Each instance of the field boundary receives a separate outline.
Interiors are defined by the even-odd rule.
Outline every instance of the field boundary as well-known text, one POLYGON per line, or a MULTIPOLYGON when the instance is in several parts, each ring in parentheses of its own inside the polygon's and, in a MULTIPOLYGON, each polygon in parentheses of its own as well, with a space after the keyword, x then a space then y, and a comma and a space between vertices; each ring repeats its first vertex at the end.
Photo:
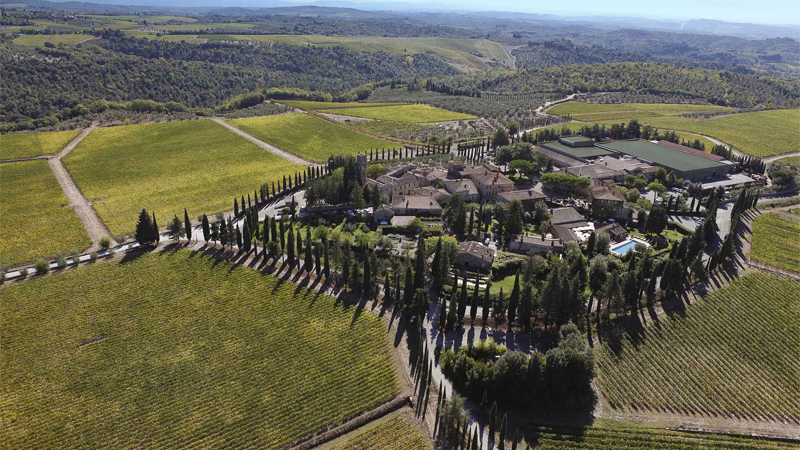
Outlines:
POLYGON ((94 246, 104 237, 110 238, 112 245, 116 244, 109 229, 99 216, 91 203, 86 197, 61 159, 68 154, 92 131, 97 127, 93 122, 92 125, 84 130, 53 157, 47 159, 48 164, 63 192, 85 229, 94 246))
POLYGON ((425 144, 418 142, 405 140, 368 132, 365 130, 338 122, 316 111, 298 108, 312 116, 350 130, 368 136, 407 146, 424 146, 425 144))

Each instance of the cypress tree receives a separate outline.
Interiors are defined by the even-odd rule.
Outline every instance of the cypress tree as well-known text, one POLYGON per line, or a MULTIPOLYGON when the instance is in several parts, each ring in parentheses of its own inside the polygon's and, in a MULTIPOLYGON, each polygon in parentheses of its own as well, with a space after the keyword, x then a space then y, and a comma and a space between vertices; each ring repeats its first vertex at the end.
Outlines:
POLYGON ((443 297, 440 306, 438 321, 438 330, 445 330, 447 325, 447 305, 443 297))
POLYGON ((479 443, 478 439, 479 439, 478 431, 476 427, 473 432, 473 436, 471 448, 470 450, 478 450, 479 443))
POLYGON ((246 209, 245 206, 245 202, 243 194, 241 197, 240 208, 241 209, 240 212, 243 213, 244 213, 246 209))
POLYGON ((277 227, 277 223, 276 219, 274 217, 270 218, 271 239, 273 241, 278 241, 280 240, 278 236, 277 227))
POLYGON ((520 297, 519 272, 519 270, 516 275, 514 285, 509 301, 507 316, 508 316, 509 328, 516 318, 517 309, 520 297))
POLYGON ((304 265, 304 270, 309 273, 313 270, 312 251, 311 245, 312 243, 311 237, 310 226, 306 227, 306 241, 304 257, 305 258, 304 265))
POLYGON ((146 209, 142 209, 139 216, 136 227, 135 238, 139 245, 144 245, 148 244, 152 242, 152 230, 153 226, 151 221, 150 216, 146 209))
POLYGON ((152 241, 156 244, 158 244, 160 240, 160 236, 159 229, 156 219, 155 213, 153 211, 152 216, 152 241))
POLYGON ((425 270, 425 241, 421 232, 418 240, 415 265, 415 269, 414 290, 424 288, 425 270))
POLYGON ((224 219, 220 221, 219 228, 220 229, 219 236, 220 242, 223 246, 224 247, 226 246, 228 242, 228 238, 227 225, 225 220, 224 219))
POLYGON ((409 306, 412 304, 413 298, 415 292, 414 285, 414 276, 411 267, 407 265, 406 270, 405 283, 405 287, 403 295, 403 306, 409 306))
POLYGON ((493 442, 495 434, 497 418, 497 402, 495 401, 492 406, 490 411, 489 420, 489 425, 488 438, 489 442, 493 442))
POLYGON ((294 267, 295 261, 295 252, 294 237, 294 233, 290 230, 288 234, 288 239, 286 249, 287 247, 287 257, 290 267, 294 267))
POLYGON ((203 214, 202 219, 202 230, 204 239, 207 244, 210 239, 211 234, 209 222, 206 214, 203 214))
POLYGON ((184 210, 184 221, 185 231, 187 239, 187 241, 191 242, 192 236, 192 229, 191 222, 189 218, 186 208, 184 210))
POLYGON ((251 246, 252 238, 248 222, 245 220, 243 227, 243 234, 242 247, 245 252, 249 252, 251 250, 251 246))
POLYGON ((243 244, 242 235, 240 230, 239 227, 234 227, 235 231, 235 238, 237 245, 241 250, 243 246, 243 244))
POLYGON ((440 271, 442 244, 441 235, 437 241, 437 245, 434 252, 434 256, 433 263, 431 268, 436 287, 441 287, 440 271))
POLYGON ((263 221, 263 241, 265 246, 265 248, 267 243, 271 240, 270 237, 270 221, 271 223, 269 216, 265 216, 264 220, 263 221))
POLYGON ((467 301, 467 279, 465 274, 461 287, 458 302, 458 319, 460 323, 463 319, 466 313, 467 301))
POLYGON ((491 282, 487 279, 487 284, 484 293, 484 297, 482 307, 482 324, 485 329, 488 322, 490 315, 490 302, 491 304, 490 292, 491 282))
POLYGON ((320 259, 321 259, 320 252, 321 254, 320 248, 320 244, 319 246, 318 244, 314 246, 314 260, 315 258, 314 269, 316 274, 319 278, 321 272, 321 268, 320 259))
MULTIPOLYGON (((280 223, 280 234, 279 239, 280 237, 280 242, 281 252, 285 251, 286 238, 285 234, 285 221, 284 216, 281 216, 280 223)), ((293 237, 292 239, 292 246, 293 244, 293 237)))
POLYGON ((504 414, 500 429, 498 443, 499 450, 504 450, 505 448, 505 442, 507 427, 507 414, 504 414))
POLYGON ((325 237, 324 246, 324 275, 326 279, 330 278, 329 252, 329 242, 327 236, 325 237))
POLYGON ((473 325, 476 319, 479 297, 479 275, 476 275, 475 286, 470 307, 470 315, 473 325))
POLYGON ((234 216, 237 216, 238 218, 239 212, 239 208, 238 201, 235 197, 234 202, 234 216))
POLYGON ((371 278, 371 271, 369 253, 368 249, 365 249, 364 254, 364 261, 363 284, 363 288, 366 298, 370 298, 372 293, 371 278))
POLYGON ((299 258, 300 260, 302 253, 303 255, 303 243, 300 231, 298 230, 296 235, 296 239, 297 249, 296 254, 298 261, 298 267, 299 265, 299 258))
POLYGON ((517 450, 517 443, 519 439, 518 434, 518 427, 515 431, 512 441, 511 450, 517 450))

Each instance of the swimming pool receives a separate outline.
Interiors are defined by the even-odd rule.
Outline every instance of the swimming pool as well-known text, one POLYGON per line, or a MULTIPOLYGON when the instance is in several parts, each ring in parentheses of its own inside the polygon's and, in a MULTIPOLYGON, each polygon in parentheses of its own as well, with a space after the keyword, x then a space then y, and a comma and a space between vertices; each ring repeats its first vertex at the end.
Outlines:
POLYGON ((634 250, 637 244, 642 244, 646 246, 650 246, 645 242, 634 239, 628 239, 616 245, 611 247, 611 251, 616 254, 622 256, 634 250))

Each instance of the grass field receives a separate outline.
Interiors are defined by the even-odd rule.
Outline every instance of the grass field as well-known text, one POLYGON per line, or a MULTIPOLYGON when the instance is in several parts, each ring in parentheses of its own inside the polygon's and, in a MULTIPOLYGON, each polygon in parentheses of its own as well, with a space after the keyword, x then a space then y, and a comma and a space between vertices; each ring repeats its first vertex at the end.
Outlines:
POLYGON ((66 45, 74 45, 92 38, 92 36, 83 34, 61 34, 57 35, 21 35, 13 40, 14 44, 27 46, 40 47, 44 47, 46 42, 49 42, 55 45, 63 44, 66 45))
POLYGON ((70 130, 65 131, 38 133, 25 133, 0 135, 0 159, 4 160, 9 159, 32 157, 57 153, 73 139, 80 134, 81 130, 70 130))
MULTIPOLYGON (((615 123, 626 122, 635 117, 641 122, 663 130, 667 129, 711 136, 745 153, 760 157, 775 155, 800 150, 800 110, 774 110, 728 115, 715 118, 697 120, 678 116, 685 112, 714 111, 726 111, 731 109, 708 105, 633 104, 590 104, 579 102, 567 102, 556 106, 547 111, 553 114, 572 114, 574 119, 584 121, 604 124, 608 127, 615 123)), ((683 139, 694 140, 697 136, 683 135, 683 139)), ((714 145, 705 140, 707 151, 714 145)))
POLYGON ((343 154, 354 155, 360 152, 368 152, 372 148, 396 148, 397 144, 379 139, 370 137, 306 114, 300 113, 237 119, 228 121, 234 126, 258 138, 285 150, 315 162, 327 162, 329 156, 343 154))
POLYGON ((3 370, 0 374, 0 399, 4 420, 4 448, 277 448, 357 412, 371 407, 397 394, 397 384, 382 321, 370 312, 353 317, 354 309, 336 305, 334 300, 258 272, 183 251, 147 254, 131 261, 102 263, 0 289, 0 322, 3 370), (80 345, 95 337, 106 337, 89 345, 80 345))
POLYGON ((333 447, 332 450, 423 450, 431 449, 431 447, 415 426, 402 418, 396 417, 385 422, 361 434, 341 445, 333 447))
POLYGON ((0 201, 0 264, 7 265, 27 262, 42 258, 50 258, 56 253, 68 253, 71 249, 82 250, 92 244, 83 226, 72 208, 67 206, 67 200, 46 161, 42 160, 0 164, 0 179, 2 179, 2 195, 0 201))
POLYGON ((538 450, 582 449, 587 450, 623 449, 634 450, 656 449, 661 450, 709 450, 713 449, 728 450, 790 449, 795 447, 794 443, 764 440, 735 436, 678 432, 640 427, 607 420, 596 420, 592 426, 582 427, 557 427, 528 424, 522 424, 527 444, 538 450))
POLYGON ((395 37, 373 36, 333 36, 311 35, 228 35, 227 39, 254 40, 265 42, 298 45, 341 46, 353 51, 386 52, 395 55, 410 55, 426 52, 432 52, 449 62, 474 68, 484 69, 489 67, 484 59, 502 60, 509 57, 500 44, 484 39, 467 39, 436 37, 395 37))
POLYGON ((388 121, 378 121, 374 120, 372 121, 350 122, 349 126, 362 130, 366 132, 385 136, 394 135, 405 133, 420 132, 433 129, 434 125, 419 123, 407 123, 388 121))
POLYGON ((150 24, 158 24, 165 23, 171 20, 188 23, 193 23, 198 21, 198 19, 180 16, 168 16, 162 15, 158 16, 144 15, 94 15, 90 14, 85 16, 99 19, 125 21, 133 21, 135 22, 146 21, 150 24))
POLYGON ((648 411, 754 420, 800 421, 800 376, 800 360, 796 359, 800 351, 800 283, 762 272, 753 272, 735 280, 729 285, 692 305, 686 312, 686 317, 675 316, 648 327, 645 336, 635 344, 627 339, 623 340, 618 357, 606 344, 597 354, 599 388, 607 405, 614 410, 641 412, 648 411))
POLYGON ((381 106, 354 108, 337 108, 320 110, 321 112, 333 114, 347 115, 356 117, 399 122, 412 123, 427 123, 474 119, 476 117, 468 114, 452 112, 426 105, 419 104, 417 105, 381 106))
POLYGON ((800 221, 792 220, 776 213, 769 213, 758 216, 755 220, 752 240, 751 257, 759 261, 796 272, 800 272, 800 221))
POLYGON ((134 229, 138 213, 143 208, 156 213, 159 224, 164 227, 176 212, 180 218, 185 206, 193 219, 202 213, 212 214, 232 210, 233 198, 251 193, 263 183, 270 182, 304 169, 266 151, 209 120, 134 125, 95 129, 63 160, 75 180, 87 197, 94 202, 94 207, 114 235, 130 233, 134 229))

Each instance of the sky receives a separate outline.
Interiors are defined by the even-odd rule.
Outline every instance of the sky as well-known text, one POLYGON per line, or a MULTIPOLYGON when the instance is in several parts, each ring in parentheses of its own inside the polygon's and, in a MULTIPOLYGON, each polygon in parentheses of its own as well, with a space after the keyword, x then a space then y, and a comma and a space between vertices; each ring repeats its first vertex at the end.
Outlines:
MULTIPOLYGON (((609 2, 601 2, 594 0, 572 0, 567 2, 512 0, 401 0, 396 2, 418 5, 438 4, 454 9, 513 11, 532 13, 587 16, 606 15, 613 15, 631 17, 646 17, 656 19, 708 19, 732 22, 791 25, 800 26, 800 0, 676 0, 649 2, 638 0, 617 0, 609 2)), ((363 4, 364 0, 350 0, 363 4)), ((381 1, 369 2, 374 6, 381 1)))

